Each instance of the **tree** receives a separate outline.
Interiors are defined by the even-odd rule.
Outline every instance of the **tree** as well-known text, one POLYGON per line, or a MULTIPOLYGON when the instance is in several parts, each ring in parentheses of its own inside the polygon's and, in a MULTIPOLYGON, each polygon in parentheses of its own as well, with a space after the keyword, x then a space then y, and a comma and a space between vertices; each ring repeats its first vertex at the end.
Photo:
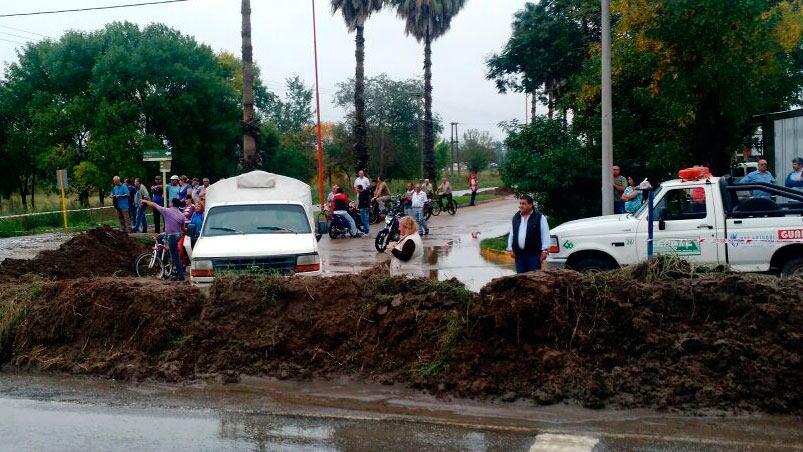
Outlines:
POLYGON ((281 134, 289 132, 299 132, 307 128, 313 124, 313 112, 312 108, 313 94, 313 89, 305 85, 298 75, 297 75, 286 80, 286 94, 284 100, 269 92, 264 111, 267 120, 274 123, 281 134))
POLYGON ((406 33, 415 37, 417 41, 424 43, 424 122, 423 126, 424 170, 426 176, 431 179, 435 179, 436 174, 434 149, 435 139, 432 109, 432 53, 431 46, 432 42, 447 33, 450 28, 452 20, 464 6, 466 0, 393 0, 396 7, 398 15, 406 21, 406 33))
MULTIPOLYGON (((142 150, 162 147, 172 149, 176 171, 215 178, 230 175, 236 170, 241 137, 239 97, 233 83, 235 76, 231 66, 224 64, 209 48, 163 25, 155 24, 142 29, 131 23, 113 23, 95 32, 69 32, 57 41, 44 40, 27 46, 20 52, 18 61, 9 65, 0 84, 0 158, 11 166, 5 170, 23 199, 32 194, 36 179, 53 183, 53 168, 75 168, 85 162, 94 166, 107 184, 113 174, 145 176, 148 169, 155 174, 156 166, 141 162, 142 150)), ((85 203, 89 193, 79 193, 85 203)))
MULTIPOLYGON (((419 177, 421 161, 420 157, 421 118, 425 117, 419 95, 422 91, 422 81, 413 79, 405 80, 394 80, 383 74, 376 77, 368 78, 365 83, 366 121, 369 126, 370 161, 369 174, 376 174, 391 178, 406 178, 419 177)), ((353 80, 340 83, 334 101, 335 105, 345 109, 349 120, 355 115, 352 102, 354 86, 353 80)), ((433 127, 437 134, 442 130, 442 123, 435 117, 433 127)))
POLYGON ((355 42, 355 52, 356 66, 355 71, 354 106, 355 110, 354 121, 354 134, 355 138, 354 149, 355 172, 361 170, 368 170, 367 124, 365 114, 364 79, 365 48, 364 29, 365 22, 375 12, 381 10, 384 5, 385 0, 331 0, 333 14, 341 12, 349 31, 356 31, 355 42))
POLYGON ((487 169, 493 157, 495 149, 495 143, 489 132, 485 131, 481 132, 476 129, 469 129, 464 134, 463 138, 462 151, 464 158, 468 165, 470 171, 482 171, 487 169))
POLYGON ((244 134, 243 139, 242 165, 244 173, 251 171, 259 165, 258 155, 256 149, 256 140, 259 127, 256 121, 254 105, 253 49, 251 39, 251 11, 250 0, 242 0, 241 6, 242 22, 242 55, 243 77, 243 118, 242 125, 244 134))
MULTIPOLYGON (((580 72, 589 55, 589 44, 598 38, 599 28, 594 22, 599 16, 599 0, 577 0, 545 1, 536 4, 527 3, 523 9, 515 14, 512 35, 500 54, 495 54, 487 60, 488 70, 487 78, 495 82, 499 91, 503 93, 509 90, 531 93, 548 106, 548 118, 552 116, 557 103, 565 93, 569 80, 580 72)), ((532 102, 534 111, 537 102, 532 102)))

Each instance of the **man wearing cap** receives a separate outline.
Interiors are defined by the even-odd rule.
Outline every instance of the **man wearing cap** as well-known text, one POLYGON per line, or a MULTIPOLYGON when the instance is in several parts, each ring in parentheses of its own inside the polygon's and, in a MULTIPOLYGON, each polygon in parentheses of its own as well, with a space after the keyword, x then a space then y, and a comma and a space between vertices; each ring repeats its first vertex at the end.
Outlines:
POLYGON ((794 189, 799 191, 803 191, 803 158, 799 157, 792 160, 792 167, 793 171, 786 176, 785 183, 785 187, 794 189))
POLYGON ((168 202, 169 205, 173 199, 179 199, 179 194, 181 187, 179 184, 179 178, 176 174, 170 177, 170 184, 167 186, 168 202))

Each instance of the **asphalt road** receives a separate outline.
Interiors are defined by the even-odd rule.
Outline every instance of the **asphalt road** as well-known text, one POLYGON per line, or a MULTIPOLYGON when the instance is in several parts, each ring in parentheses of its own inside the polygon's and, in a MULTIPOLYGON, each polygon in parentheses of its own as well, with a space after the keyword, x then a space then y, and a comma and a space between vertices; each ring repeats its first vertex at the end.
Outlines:
POLYGON ((372 385, 346 380, 326 382, 286 382, 251 378, 235 385, 200 384, 180 386, 149 384, 132 385, 94 378, 15 373, 0 371, 0 450, 26 451, 31 450, 194 450, 263 450, 426 451, 430 450, 569 451, 680 451, 799 450, 803 447, 803 425, 799 418, 774 416, 684 416, 640 410, 589 410, 567 405, 537 407, 524 403, 479 402, 455 399, 439 399, 399 387, 372 385))
MULTIPOLYGON (((492 279, 513 274, 512 266, 504 266, 486 261, 480 254, 480 241, 485 238, 497 237, 508 232, 510 220, 517 209, 517 202, 511 198, 493 201, 473 207, 460 208, 454 217, 445 212, 429 220, 430 234, 424 237, 426 270, 431 278, 442 280, 456 278, 465 283, 468 288, 477 291, 492 279)), ((372 225, 371 238, 342 238, 333 240, 326 236, 318 242, 325 274, 353 273, 370 268, 378 263, 389 260, 388 254, 378 254, 374 246, 374 237, 384 224, 372 225)))

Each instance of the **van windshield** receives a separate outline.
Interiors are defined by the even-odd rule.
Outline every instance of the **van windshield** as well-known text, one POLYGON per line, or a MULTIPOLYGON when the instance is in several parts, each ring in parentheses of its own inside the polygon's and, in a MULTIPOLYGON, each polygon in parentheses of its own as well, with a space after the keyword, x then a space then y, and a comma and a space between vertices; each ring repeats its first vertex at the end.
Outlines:
POLYGON ((223 206, 212 207, 207 213, 204 225, 203 236, 215 236, 249 234, 310 234, 311 230, 307 215, 303 207, 298 205, 271 204, 263 205, 251 205, 223 206))

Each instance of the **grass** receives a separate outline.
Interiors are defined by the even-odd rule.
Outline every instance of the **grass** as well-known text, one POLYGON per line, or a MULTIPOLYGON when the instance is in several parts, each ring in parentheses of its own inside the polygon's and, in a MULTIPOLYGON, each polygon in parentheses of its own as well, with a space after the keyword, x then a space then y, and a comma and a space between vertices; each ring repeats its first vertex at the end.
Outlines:
MULTIPOLYGON (((28 235, 49 232, 58 232, 64 230, 62 213, 58 213, 6 219, 0 219, 0 238, 28 235)), ((93 211, 68 213, 68 232, 80 232, 104 225, 118 225, 116 210, 110 208, 106 209, 93 211)), ((151 216, 149 223, 153 223, 151 216)))
POLYGON ((20 324, 27 314, 29 305, 39 299, 42 292, 44 281, 37 279, 26 285, 18 285, 6 286, 0 289, 0 364, 9 357, 13 343, 16 327, 20 324))
POLYGON ((509 234, 505 234, 505 235, 498 237, 483 239, 480 243, 480 247, 483 249, 488 249, 496 251, 506 251, 509 237, 509 234))
MULTIPOLYGON (((497 194, 489 193, 478 193, 476 197, 476 202, 482 202, 498 198, 497 194)), ((454 197, 455 202, 457 203, 458 207, 464 206, 468 206, 470 203, 470 195, 464 195, 460 196, 454 197)))
MULTIPOLYGON (((35 196, 35 205, 24 208, 18 194, 13 195, 7 199, 0 199, 0 216, 4 216, 35 212, 61 211, 61 197, 59 192, 37 189, 35 196)), ((69 193, 67 196, 67 201, 66 205, 67 209, 79 209, 85 207, 80 205, 77 194, 69 193)), ((102 206, 96 192, 89 197, 89 207, 100 207, 102 206)), ((103 205, 107 206, 111 206, 111 200, 105 199, 103 205)))

